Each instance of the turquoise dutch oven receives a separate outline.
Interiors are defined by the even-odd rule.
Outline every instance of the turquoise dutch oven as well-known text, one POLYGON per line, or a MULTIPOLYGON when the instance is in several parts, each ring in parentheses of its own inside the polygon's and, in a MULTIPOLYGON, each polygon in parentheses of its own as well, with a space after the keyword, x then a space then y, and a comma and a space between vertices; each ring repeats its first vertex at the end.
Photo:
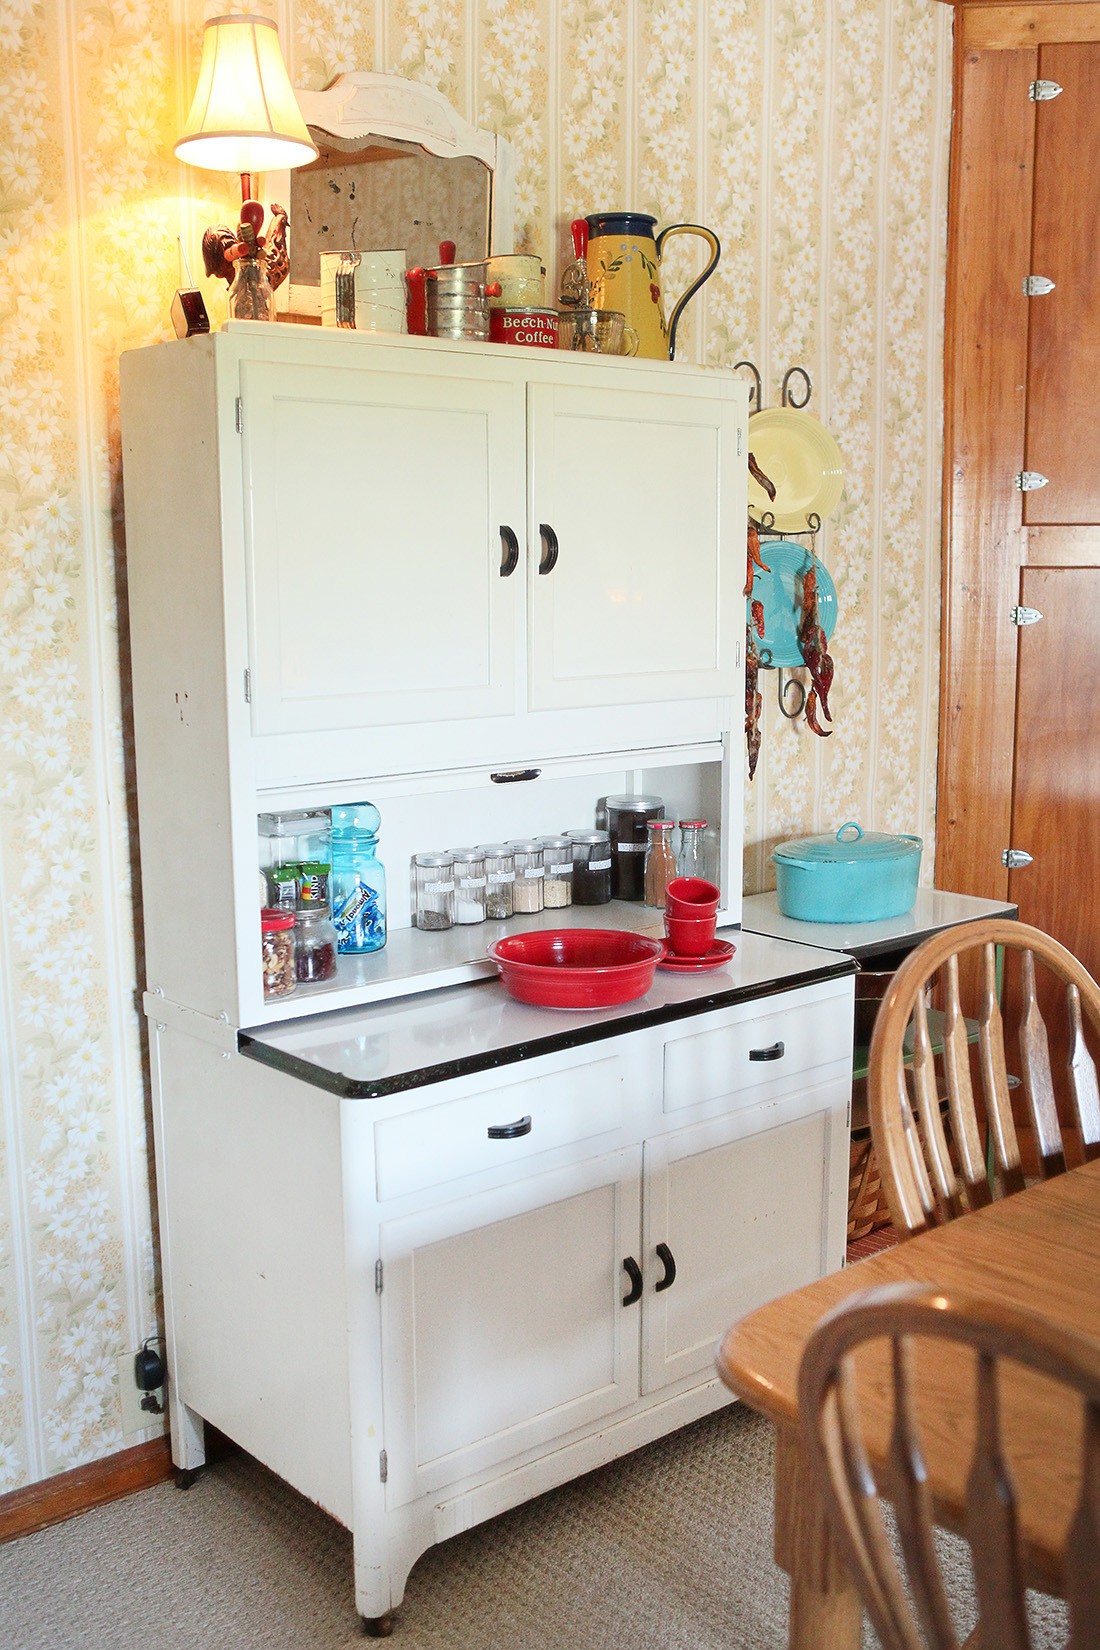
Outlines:
POLYGON ((881 920, 907 913, 915 903, 923 844, 919 837, 864 831, 854 822, 848 822, 835 833, 802 838, 779 844, 773 852, 778 905, 782 913, 793 919, 818 923, 854 923, 881 920))

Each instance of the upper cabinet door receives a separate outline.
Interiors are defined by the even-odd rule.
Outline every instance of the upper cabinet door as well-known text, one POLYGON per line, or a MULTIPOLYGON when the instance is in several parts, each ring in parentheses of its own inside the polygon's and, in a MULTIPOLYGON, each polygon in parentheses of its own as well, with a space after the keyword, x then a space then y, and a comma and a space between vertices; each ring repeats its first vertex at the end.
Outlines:
POLYGON ((244 481, 253 733, 274 734, 508 714, 515 705, 515 644, 524 578, 522 558, 508 553, 509 535, 523 536, 522 444, 516 432, 514 380, 359 367, 343 369, 251 360, 241 365, 244 481))
POLYGON ((536 710, 721 696, 736 693, 740 682, 740 641, 744 627, 745 490, 737 402, 674 394, 648 384, 635 391, 536 383, 529 386, 529 706, 536 710))
POLYGON ((1100 370, 1100 194, 1093 160, 1100 146, 1100 101, 1095 93, 1100 69, 1100 42, 1042 45, 1039 54, 1039 75, 1062 86, 1061 95, 1035 105, 1035 142, 1033 243, 1030 273, 1054 281, 1054 290, 1029 299, 1026 469, 1045 475, 1048 485, 1025 493, 1024 520, 1029 525, 1100 523, 1100 421, 1096 414, 1096 388, 1100 370))

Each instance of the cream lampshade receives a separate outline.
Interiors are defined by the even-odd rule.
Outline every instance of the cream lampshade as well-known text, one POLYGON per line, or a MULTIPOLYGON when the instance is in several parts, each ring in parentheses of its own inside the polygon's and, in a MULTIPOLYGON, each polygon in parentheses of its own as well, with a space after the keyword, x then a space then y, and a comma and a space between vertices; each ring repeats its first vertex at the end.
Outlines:
POLYGON ((255 15, 231 14, 208 20, 204 26, 202 59, 194 97, 183 133, 173 148, 177 157, 190 165, 242 174, 242 193, 250 193, 244 180, 256 172, 294 168, 315 159, 318 153, 296 102, 281 53, 276 26, 270 19, 255 15))

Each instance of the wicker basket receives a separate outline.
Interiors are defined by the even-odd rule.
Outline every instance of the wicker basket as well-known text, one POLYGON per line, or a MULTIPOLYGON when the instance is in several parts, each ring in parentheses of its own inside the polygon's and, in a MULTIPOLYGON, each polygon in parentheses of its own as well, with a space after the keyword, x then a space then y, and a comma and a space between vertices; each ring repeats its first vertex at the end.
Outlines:
POLYGON ((891 1224, 891 1219, 869 1130, 858 1130, 853 1132, 850 1146, 847 1239, 850 1243, 891 1224))

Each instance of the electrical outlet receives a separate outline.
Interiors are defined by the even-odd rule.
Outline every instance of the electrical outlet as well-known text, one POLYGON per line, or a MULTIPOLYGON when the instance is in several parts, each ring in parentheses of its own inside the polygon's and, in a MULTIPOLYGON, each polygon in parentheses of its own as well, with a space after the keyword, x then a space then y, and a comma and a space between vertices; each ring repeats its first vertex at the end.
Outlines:
POLYGON ((122 1416, 122 1427, 124 1435, 132 1435, 158 1424, 158 1416, 141 1408, 142 1391, 137 1387, 135 1379, 135 1352, 131 1351, 117 1358, 118 1384, 122 1416))

